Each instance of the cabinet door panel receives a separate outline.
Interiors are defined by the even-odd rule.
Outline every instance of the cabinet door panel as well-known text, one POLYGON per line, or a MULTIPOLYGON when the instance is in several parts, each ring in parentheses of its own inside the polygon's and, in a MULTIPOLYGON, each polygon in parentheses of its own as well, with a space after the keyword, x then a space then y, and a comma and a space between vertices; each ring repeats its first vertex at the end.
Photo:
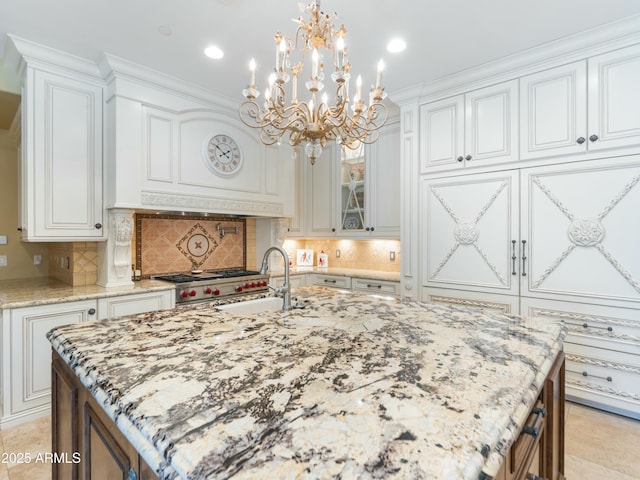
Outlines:
POLYGON ((587 151, 586 118, 586 62, 581 61, 520 78, 521 103, 520 108, 521 129, 520 144, 521 158, 526 159, 587 151), (582 142, 577 142, 580 137, 584 138, 582 142))
POLYGON ((522 289, 524 295, 592 297, 624 301, 640 301, 640 263, 638 259, 637 247, 640 242, 640 221, 636 211, 640 201, 640 158, 635 158, 614 163, 612 159, 586 162, 580 167, 562 165, 523 170, 523 197, 527 204, 523 205, 522 240, 526 241, 527 262, 522 289))
MULTIPOLYGON (((309 173, 308 184, 309 217, 308 224, 308 234, 322 236, 335 236, 335 215, 336 217, 334 197, 335 173, 334 165, 335 157, 334 149, 328 146, 316 161, 315 165, 306 165, 309 173)), ((298 161, 310 162, 306 157, 298 161)))
POLYGON ((594 57, 589 60, 589 135, 597 135, 598 140, 589 142, 589 149, 594 150, 615 147, 621 147, 640 143, 640 88, 640 45, 636 45, 594 57))
POLYGON ((516 264, 512 259, 513 240, 517 239, 518 227, 518 172, 500 172, 495 174, 483 174, 432 180, 424 180, 422 222, 425 257, 423 277, 426 286, 433 286, 458 288, 465 286, 473 290, 507 294, 518 294, 517 274, 513 275, 516 264))
POLYGON ((518 82, 514 80, 471 92, 465 95, 465 157, 471 156, 468 162, 486 164, 516 160, 518 156, 517 148, 517 128, 518 122, 517 113, 518 109, 517 100, 518 82))
POLYGON ((433 171, 434 167, 455 168, 458 164, 462 166, 463 162, 458 162, 458 157, 463 155, 464 141, 464 97, 460 95, 427 104, 421 107, 422 158, 421 163, 423 173, 428 170, 433 171))
POLYGON ((400 181, 400 140, 399 123, 384 128, 377 143, 371 146, 372 154, 370 165, 372 165, 369 184, 369 222, 368 226, 375 229, 370 235, 375 236, 390 236, 399 237, 400 225, 400 202, 401 198, 400 181))
POLYGON ((28 215, 34 219, 26 234, 31 238, 101 238, 104 231, 94 226, 102 221, 102 87, 36 70, 33 74, 34 102, 27 102, 27 108, 33 108, 34 112, 27 112, 28 118, 33 117, 33 134, 27 129, 27 159, 34 186, 29 199, 33 203, 28 215))

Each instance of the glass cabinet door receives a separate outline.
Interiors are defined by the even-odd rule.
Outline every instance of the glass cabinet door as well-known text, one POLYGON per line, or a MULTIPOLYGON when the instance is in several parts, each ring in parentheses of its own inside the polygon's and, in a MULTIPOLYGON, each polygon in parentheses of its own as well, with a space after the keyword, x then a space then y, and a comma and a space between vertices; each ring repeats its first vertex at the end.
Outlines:
POLYGON ((361 232, 365 231, 365 212, 367 207, 365 204, 365 148, 364 144, 359 142, 355 149, 347 148, 342 145, 341 152, 341 173, 340 202, 341 207, 340 220, 340 229, 346 232, 361 232))

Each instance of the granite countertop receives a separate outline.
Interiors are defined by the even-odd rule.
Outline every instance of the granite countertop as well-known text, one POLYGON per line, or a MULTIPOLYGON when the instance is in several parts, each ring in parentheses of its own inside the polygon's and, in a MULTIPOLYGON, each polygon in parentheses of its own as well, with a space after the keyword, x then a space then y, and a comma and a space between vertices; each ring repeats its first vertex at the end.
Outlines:
POLYGON ((561 324, 465 308, 384 299, 319 287, 297 288, 297 299, 308 304, 305 309, 242 316, 220 311, 206 303, 104 322, 99 321, 53 329, 47 338, 102 405, 109 416, 162 479, 235 478, 360 479, 375 478, 479 479, 496 474, 560 350, 566 331, 561 324))
MULTIPOLYGON (((346 276, 376 280, 400 281, 400 272, 396 272, 376 270, 358 269, 335 267, 306 267, 294 266, 290 268, 290 275, 304 274, 308 273, 334 275, 337 276, 346 276)), ((280 269, 275 269, 273 270, 269 270, 269 274, 273 276, 284 276, 284 270, 280 269)))
POLYGON ((135 282, 132 286, 112 287, 102 287, 97 285, 73 286, 48 277, 42 278, 31 278, 12 280, 0 280, 0 309, 25 307, 57 303, 142 293, 159 290, 175 289, 175 284, 153 280, 146 280, 135 282))

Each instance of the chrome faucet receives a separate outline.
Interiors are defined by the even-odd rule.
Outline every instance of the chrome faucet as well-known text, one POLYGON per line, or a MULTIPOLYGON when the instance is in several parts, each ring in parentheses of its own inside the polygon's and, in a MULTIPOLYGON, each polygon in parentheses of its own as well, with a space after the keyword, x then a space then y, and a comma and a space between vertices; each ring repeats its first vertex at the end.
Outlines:
POLYGON ((260 271, 261 274, 265 274, 268 269, 268 258, 272 251, 278 251, 283 256, 285 267, 285 273, 284 284, 280 287, 274 288, 274 291, 278 294, 283 294, 283 311, 289 311, 291 308, 291 297, 289 271, 289 260, 287 252, 282 248, 278 246, 272 246, 268 248, 263 257, 262 264, 260 271))

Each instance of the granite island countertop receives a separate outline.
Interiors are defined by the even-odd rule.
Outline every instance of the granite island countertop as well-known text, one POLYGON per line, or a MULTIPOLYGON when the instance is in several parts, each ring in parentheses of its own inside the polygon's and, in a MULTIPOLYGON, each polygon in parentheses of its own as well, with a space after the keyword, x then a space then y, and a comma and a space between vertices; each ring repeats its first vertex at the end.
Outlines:
POLYGON ((308 304, 305 309, 243 316, 217 310, 207 303, 113 320, 55 328, 48 339, 160 478, 276 478, 329 478, 466 479, 489 478, 497 472, 561 348, 566 331, 560 324, 459 307, 383 299, 318 287, 297 288, 297 299, 308 304))

